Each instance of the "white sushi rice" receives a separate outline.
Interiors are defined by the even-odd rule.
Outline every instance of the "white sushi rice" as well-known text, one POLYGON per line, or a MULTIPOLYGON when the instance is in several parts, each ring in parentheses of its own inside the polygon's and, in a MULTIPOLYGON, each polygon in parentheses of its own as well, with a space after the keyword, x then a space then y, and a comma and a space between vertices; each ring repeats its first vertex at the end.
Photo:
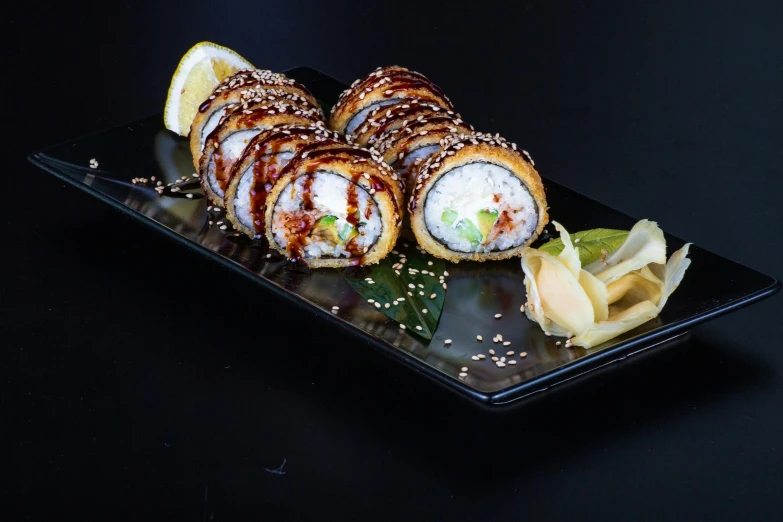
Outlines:
POLYGON ((519 246, 531 237, 537 226, 537 207, 530 193, 520 179, 504 168, 490 163, 478 162, 468 164, 454 169, 441 177, 427 194, 424 212, 426 226, 432 235, 452 250, 462 252, 480 252, 501 251, 519 246), (482 242, 478 247, 474 247, 469 240, 461 237, 456 226, 462 219, 469 219, 478 227, 478 212, 485 209, 502 213, 505 209, 512 223, 508 231, 503 231, 489 243, 482 242), (445 223, 441 217, 446 210, 454 210, 459 215, 452 224, 445 223))
POLYGON ((350 134, 352 133, 365 122, 370 112, 377 107, 381 107, 391 105, 403 101, 402 99, 396 98, 384 100, 372 104, 354 115, 349 121, 346 127, 345 134, 350 134))
POLYGON ((398 165, 394 166, 406 177, 405 179, 406 185, 411 186, 415 185, 415 176, 417 173, 416 169, 409 168, 415 163, 417 159, 425 160, 440 149, 439 143, 418 148, 410 152, 404 156, 402 162, 398 165))
MULTIPOLYGON (((330 214, 337 217, 336 225, 338 230, 347 222, 347 195, 350 181, 342 177, 319 169, 315 174, 310 190, 312 197, 314 217, 319 218, 330 214)), ((305 177, 301 176, 295 181, 293 191, 290 184, 283 189, 274 207, 272 231, 278 245, 284 248, 288 245, 287 233, 284 227, 284 219, 288 213, 300 211, 303 201, 301 196, 305 177)), ((356 240, 356 245, 361 248, 371 248, 381 234, 382 228, 380 213, 373 199, 361 186, 356 185, 358 208, 361 215, 361 222, 365 224, 359 226, 358 230, 360 234, 356 240), (368 207, 370 214, 368 219, 367 214, 368 207)), ((350 257, 350 253, 345 250, 343 245, 324 240, 313 240, 304 247, 304 255, 309 258, 332 257, 350 257)))
MULTIPOLYGON (((253 230, 258 231, 263 227, 263 222, 257 223, 253 222, 254 217, 251 211, 251 191, 254 186, 254 182, 253 167, 255 163, 253 163, 240 175, 242 176, 238 185, 234 202, 235 213, 239 221, 244 225, 253 230)), ((288 163, 293 156, 293 152, 281 152, 274 155, 274 162, 272 162, 268 155, 264 155, 264 161, 276 165, 278 172, 288 163)), ((271 191, 272 185, 267 183, 266 190, 271 191)))
POLYGON ((206 140, 210 133, 216 128, 226 111, 226 108, 220 108, 214 112, 206 122, 203 127, 201 131, 200 142, 200 149, 203 153, 204 147, 205 149, 206 140))
MULTIPOLYGON (((220 154, 224 165, 228 166, 237 160, 241 155, 250 140, 265 129, 260 128, 245 130, 241 130, 233 133, 224 139, 219 145, 215 153, 220 154)), ((209 162, 207 176, 208 181, 213 191, 220 197, 224 197, 224 192, 217 180, 215 173, 216 169, 214 155, 209 162)))

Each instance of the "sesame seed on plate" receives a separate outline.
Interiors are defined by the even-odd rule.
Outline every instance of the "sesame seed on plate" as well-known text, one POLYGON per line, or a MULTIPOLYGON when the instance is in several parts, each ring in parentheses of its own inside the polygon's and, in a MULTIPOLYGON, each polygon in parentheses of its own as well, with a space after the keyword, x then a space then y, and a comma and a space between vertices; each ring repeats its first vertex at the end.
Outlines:
POLYGON ((499 314, 495 314, 494 317, 495 319, 499 319, 502 318, 502 314, 498 313, 499 314))
POLYGON ((491 355, 495 355, 495 353, 494 349, 489 349, 488 351, 491 355))
POLYGON ((475 361, 479 361, 481 359, 476 355, 472 356, 471 359, 475 361))
POLYGON ((506 366, 507 365, 503 362, 497 362, 496 365, 501 368, 506 366))
POLYGON ((476 337, 479 342, 483 341, 483 337, 481 335, 477 335, 476 337))
POLYGON ((467 377, 467 373, 463 372, 462 371, 459 375, 459 377, 463 377, 461 378, 467 377))
POLYGON ((514 365, 518 362, 517 361, 512 359, 507 361, 508 364, 514 365))
POLYGON ((446 339, 445 341, 444 339, 444 344, 448 345, 452 344, 452 340, 450 339, 446 339))
POLYGON ((500 357, 500 361, 503 362, 507 361, 506 360, 506 357, 500 357))
POLYGON ((219 227, 221 231, 222 230, 226 230, 227 228, 227 226, 225 225, 223 225, 219 227))
POLYGON ((522 359, 523 358, 527 356, 527 352, 521 352, 520 351, 519 355, 522 359))
POLYGON ((486 355, 484 354, 479 354, 477 355, 480 360, 484 360, 486 357, 486 355))
POLYGON ((503 342, 503 346, 508 346, 512 343, 508 341, 504 341, 506 342, 503 342))

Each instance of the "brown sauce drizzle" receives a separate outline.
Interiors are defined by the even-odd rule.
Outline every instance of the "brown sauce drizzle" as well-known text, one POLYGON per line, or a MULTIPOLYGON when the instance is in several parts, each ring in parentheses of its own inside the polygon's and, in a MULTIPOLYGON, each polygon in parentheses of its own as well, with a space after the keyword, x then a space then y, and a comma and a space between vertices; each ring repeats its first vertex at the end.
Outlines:
POLYGON ((360 100, 358 96, 369 87, 373 90, 380 90, 385 98, 392 97, 395 92, 403 91, 411 89, 423 89, 428 90, 441 99, 440 101, 447 104, 450 110, 452 107, 442 90, 423 75, 410 70, 395 69, 379 76, 370 75, 357 84, 349 93, 343 101, 347 103, 350 98, 355 98, 350 105, 350 112, 354 112, 360 100), (376 88, 372 88, 371 86, 384 78, 388 79, 376 88), (388 95, 386 91, 390 91, 388 95))

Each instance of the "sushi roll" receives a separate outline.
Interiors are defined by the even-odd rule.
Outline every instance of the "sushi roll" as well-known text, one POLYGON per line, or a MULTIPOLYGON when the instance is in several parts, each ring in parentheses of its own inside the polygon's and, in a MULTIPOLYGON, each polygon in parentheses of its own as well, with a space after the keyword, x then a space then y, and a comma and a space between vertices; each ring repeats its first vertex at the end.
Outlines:
POLYGON ((453 106, 442 90, 421 74, 398 66, 391 66, 377 69, 364 79, 355 81, 351 87, 342 93, 332 110, 330 120, 330 129, 343 134, 351 134, 364 123, 369 114, 376 108, 395 104, 403 100, 414 99, 435 104, 451 111, 453 106))
POLYGON ((247 108, 227 114, 207 138, 200 162, 198 171, 205 194, 216 205, 224 207, 225 190, 233 164, 240 156, 251 139, 262 131, 278 125, 295 124, 307 124, 319 122, 319 112, 315 109, 306 110, 284 102, 276 102, 269 104, 263 102, 257 105, 251 105, 247 108))
POLYGON ((227 217, 236 229, 253 238, 262 236, 264 228, 264 210, 266 198, 285 167, 297 151, 304 146, 317 143, 322 147, 328 145, 343 147, 345 143, 340 135, 326 129, 320 123, 307 126, 299 125, 282 125, 262 132, 249 142, 242 155, 234 165, 230 174, 225 197, 227 217))
MULTIPOLYGON (((304 109, 321 109, 316 99, 305 87, 284 75, 264 70, 241 70, 221 82, 199 108, 192 124, 189 137, 191 152, 197 170, 206 139, 226 114, 238 108, 246 109, 249 104, 264 101, 284 101, 300 106, 304 109)), ((323 113, 319 112, 322 120, 323 113)))
POLYGON ((392 105, 384 106, 376 106, 369 114, 364 123, 350 134, 346 134, 346 138, 349 142, 362 146, 372 146, 381 135, 390 130, 398 128, 413 121, 437 114, 460 117, 452 111, 445 109, 438 105, 413 99, 401 101, 392 105))
POLYGON ((453 135, 470 134, 474 131, 473 127, 456 117, 445 114, 434 114, 427 116, 423 116, 398 128, 392 127, 379 137, 374 146, 388 164, 396 170, 405 183, 407 197, 411 195, 418 168, 423 162, 438 151, 447 139, 453 135))
POLYGON ((543 184, 531 158, 526 152, 496 135, 476 133, 449 137, 436 154, 427 159, 420 167, 409 205, 412 229, 420 246, 433 255, 454 262, 465 260, 481 261, 504 259, 516 256, 539 235, 548 221, 547 206, 543 184))
POLYGON ((304 261, 310 267, 339 267, 375 264, 385 257, 392 249, 398 237, 401 225, 402 186, 396 173, 372 151, 349 145, 324 147, 317 143, 301 148, 285 168, 266 199, 265 218, 265 235, 270 245, 291 259, 304 261))

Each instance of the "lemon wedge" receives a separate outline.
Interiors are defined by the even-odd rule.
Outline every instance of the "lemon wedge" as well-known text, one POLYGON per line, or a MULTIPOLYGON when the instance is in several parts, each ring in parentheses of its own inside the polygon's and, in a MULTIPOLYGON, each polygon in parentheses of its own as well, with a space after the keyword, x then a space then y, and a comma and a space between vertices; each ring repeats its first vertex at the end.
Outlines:
POLYGON ((164 109, 164 123, 166 128, 183 136, 187 136, 199 106, 203 103, 218 84, 227 77, 239 70, 253 68, 252 64, 233 50, 205 41, 197 44, 187 51, 180 61, 171 81, 164 109))

